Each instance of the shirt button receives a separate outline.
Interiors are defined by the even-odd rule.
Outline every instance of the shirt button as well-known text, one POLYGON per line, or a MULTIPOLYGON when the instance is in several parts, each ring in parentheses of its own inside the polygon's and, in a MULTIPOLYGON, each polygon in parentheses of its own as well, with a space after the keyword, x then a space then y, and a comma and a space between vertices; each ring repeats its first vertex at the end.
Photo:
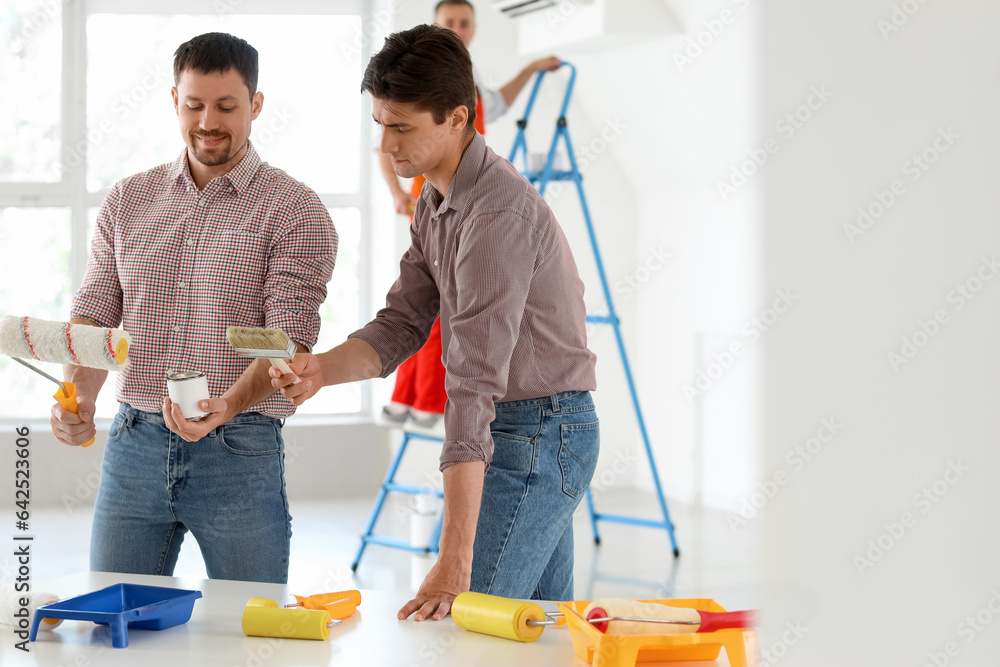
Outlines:
POLYGON ((189 246, 194 246, 195 244, 195 240, 192 238, 190 238, 186 240, 186 244, 189 246))
POLYGON ((206 202, 207 203, 205 199, 199 199, 197 203, 198 207, 202 207, 206 206, 206 202))
POLYGON ((184 281, 179 281, 176 285, 180 288, 185 288, 187 285, 188 284, 184 281))
POLYGON ((434 260, 433 262, 434 266, 438 266, 438 260, 434 260))
POLYGON ((179 325, 175 325, 172 329, 176 332, 180 332, 181 331, 181 327, 179 325))

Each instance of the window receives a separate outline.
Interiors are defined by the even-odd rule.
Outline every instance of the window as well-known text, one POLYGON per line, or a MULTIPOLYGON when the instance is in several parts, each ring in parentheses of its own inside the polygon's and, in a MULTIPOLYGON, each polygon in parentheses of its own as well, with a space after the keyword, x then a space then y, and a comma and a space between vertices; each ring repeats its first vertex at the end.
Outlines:
MULTIPOLYGON (((145 0, 94 0, 84 3, 0 0, 0 98, 5 101, 0 124, 0 275, 0 313, 68 320, 72 294, 83 278, 97 211, 109 188, 120 178, 175 159, 184 149, 170 95, 173 50, 193 35, 220 30, 243 37, 260 52, 259 90, 264 93, 264 105, 250 136, 261 158, 315 189, 328 208, 340 235, 338 261, 321 314, 323 325, 317 349, 328 349, 366 321, 368 276, 363 271, 368 251, 365 199, 370 179, 368 114, 359 87, 367 44, 362 45, 363 14, 361 1, 290 0, 281 4, 251 0, 153 2, 145 0)), ((47 418, 54 386, 9 360, 0 357, 0 418, 47 418)), ((325 390, 300 411, 312 414, 358 414, 368 409, 368 388, 355 384, 325 390)), ((98 417, 110 417, 116 407, 110 378, 99 401, 98 417)), ((47 373, 61 374, 53 364, 43 364, 47 373)))

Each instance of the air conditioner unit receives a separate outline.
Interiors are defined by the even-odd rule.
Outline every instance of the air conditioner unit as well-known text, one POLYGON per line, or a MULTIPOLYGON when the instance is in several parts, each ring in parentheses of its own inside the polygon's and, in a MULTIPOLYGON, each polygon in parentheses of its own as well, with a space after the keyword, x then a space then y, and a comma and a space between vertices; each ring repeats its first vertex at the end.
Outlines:
POLYGON ((503 7, 519 12, 517 22, 519 35, 518 50, 521 55, 544 55, 558 50, 560 56, 578 53, 596 53, 616 48, 631 46, 644 39, 658 39, 668 35, 679 35, 684 33, 682 25, 663 0, 496 0, 492 5, 503 11, 503 7))
POLYGON ((516 18, 528 14, 555 7, 559 4, 557 0, 494 0, 493 5, 494 9, 505 16, 512 18, 516 18))

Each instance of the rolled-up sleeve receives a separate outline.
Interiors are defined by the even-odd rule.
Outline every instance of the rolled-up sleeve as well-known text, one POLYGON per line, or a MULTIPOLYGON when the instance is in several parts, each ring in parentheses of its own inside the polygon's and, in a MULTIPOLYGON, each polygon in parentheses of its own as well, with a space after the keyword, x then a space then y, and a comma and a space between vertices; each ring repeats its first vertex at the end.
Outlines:
POLYGON ((351 334, 348 338, 359 338, 369 343, 378 354, 382 363, 382 378, 387 377, 404 361, 417 352, 427 340, 440 309, 440 297, 438 288, 426 265, 420 241, 413 225, 410 226, 411 244, 401 260, 399 276, 387 294, 385 307, 378 312, 375 319, 359 330, 351 334))
POLYGON ((264 284, 265 327, 280 328, 292 339, 311 351, 317 340, 320 328, 319 308, 326 299, 328 283, 332 276, 338 248, 338 236, 328 211, 315 193, 311 191, 289 208, 281 233, 276 237, 271 249, 264 284))
POLYGON ((116 185, 106 197, 99 211, 86 271, 81 286, 74 296, 70 314, 72 318, 81 318, 90 320, 103 328, 115 328, 121 324, 123 315, 123 293, 119 277, 115 253, 115 232, 118 221, 118 213, 121 194, 120 185, 116 185))
POLYGON ((459 245, 456 267, 457 299, 456 313, 450 318, 451 338, 447 351, 446 389, 448 400, 445 411, 446 438, 441 457, 441 469, 460 462, 483 460, 488 467, 494 453, 490 427, 495 415, 494 403, 506 394, 512 355, 520 330, 533 273, 539 259, 539 235, 528 221, 513 213, 500 213, 482 217, 469 226, 459 245))

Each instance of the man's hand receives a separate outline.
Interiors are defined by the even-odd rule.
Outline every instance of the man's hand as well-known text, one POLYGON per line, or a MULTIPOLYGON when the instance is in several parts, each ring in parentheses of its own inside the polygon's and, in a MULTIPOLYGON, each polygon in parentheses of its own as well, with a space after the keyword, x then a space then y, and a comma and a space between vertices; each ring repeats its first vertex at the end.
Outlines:
POLYGON ((469 591, 471 579, 471 563, 458 563, 439 560, 431 569, 421 586, 415 598, 406 603, 396 615, 400 620, 404 620, 414 613, 414 620, 419 622, 429 617, 435 620, 442 620, 450 611, 452 603, 457 595, 469 591))
POLYGON ((529 66, 530 69, 535 72, 546 71, 554 71, 560 67, 561 67, 562 63, 561 59, 555 56, 551 56, 546 58, 540 59, 532 62, 529 66))
POLYGON ((96 428, 94 423, 95 401, 89 397, 78 396, 78 413, 74 414, 57 403, 52 406, 50 420, 53 433, 58 441, 64 444, 72 446, 80 446, 86 443, 96 435, 96 428))
POLYGON ((310 353, 297 353, 292 361, 287 363, 293 373, 283 374, 272 366, 268 371, 271 377, 271 386, 278 390, 295 405, 299 406, 318 392, 324 385, 319 361, 316 356, 310 353), (298 384, 293 384, 297 378, 303 380, 298 384))
POLYGON ((179 406, 168 397, 164 397, 162 412, 166 426, 170 430, 189 442, 195 442, 203 438, 214 429, 227 423, 234 415, 229 414, 229 406, 227 400, 220 397, 203 400, 199 402, 199 407, 204 411, 212 413, 198 421, 190 421, 186 420, 179 406))
POLYGON ((414 211, 416 201, 415 198, 405 191, 401 190, 393 194, 394 209, 397 214, 406 215, 411 215, 414 211))

